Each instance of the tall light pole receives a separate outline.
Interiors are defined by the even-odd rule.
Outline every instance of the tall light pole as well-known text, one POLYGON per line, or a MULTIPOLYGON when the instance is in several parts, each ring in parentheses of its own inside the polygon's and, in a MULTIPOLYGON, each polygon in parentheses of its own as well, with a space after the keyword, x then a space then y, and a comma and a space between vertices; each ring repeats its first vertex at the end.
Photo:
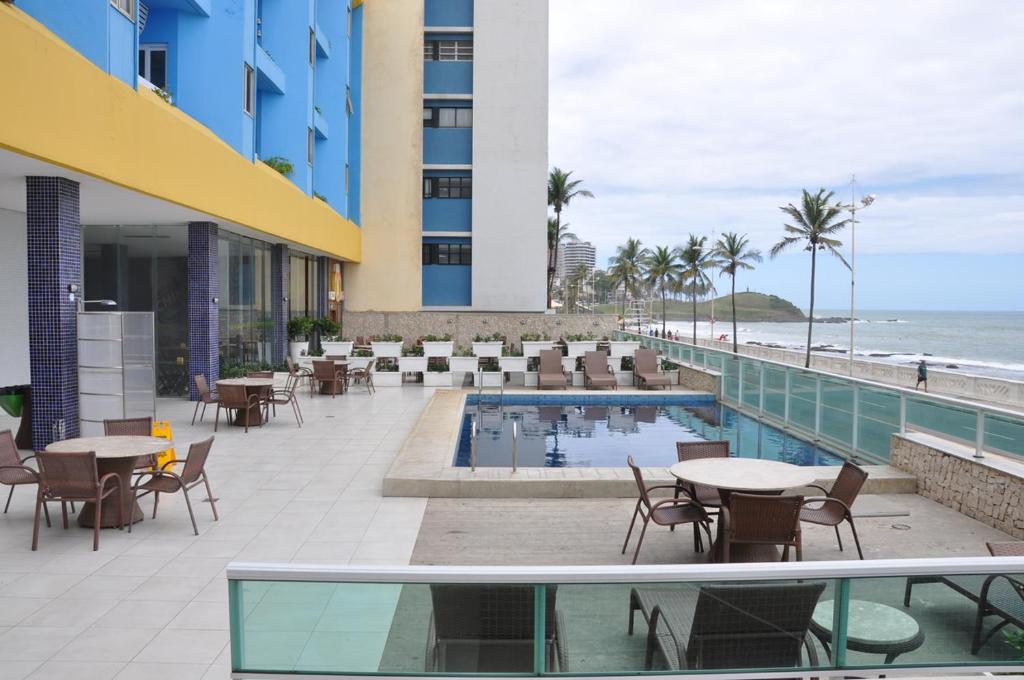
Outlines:
POLYGON ((857 204, 855 193, 856 178, 854 174, 851 178, 851 203, 847 205, 839 204, 839 208, 849 210, 851 214, 851 246, 850 267, 851 275, 849 332, 850 330, 849 354, 848 359, 849 373, 852 377, 854 371, 855 323, 855 251, 856 215, 858 210, 862 210, 870 206, 876 199, 875 193, 862 196, 860 205, 857 204))

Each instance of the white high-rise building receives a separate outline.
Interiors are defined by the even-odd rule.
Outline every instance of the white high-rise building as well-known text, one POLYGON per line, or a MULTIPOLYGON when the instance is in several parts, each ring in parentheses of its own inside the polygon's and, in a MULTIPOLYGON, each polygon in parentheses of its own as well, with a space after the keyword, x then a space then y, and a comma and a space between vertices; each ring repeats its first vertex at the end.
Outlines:
POLYGON ((556 264, 556 275, 558 279, 562 280, 576 272, 580 265, 586 266, 589 272, 593 272, 596 264, 596 249, 589 241, 571 240, 562 244, 559 249, 556 264))

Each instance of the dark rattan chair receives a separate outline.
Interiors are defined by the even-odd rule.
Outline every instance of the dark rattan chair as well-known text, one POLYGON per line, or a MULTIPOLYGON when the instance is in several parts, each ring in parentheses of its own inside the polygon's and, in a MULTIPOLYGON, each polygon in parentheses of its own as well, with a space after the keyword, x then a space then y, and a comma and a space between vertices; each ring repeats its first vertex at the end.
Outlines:
POLYGON ((800 511, 804 500, 803 496, 796 495, 780 496, 731 493, 728 506, 720 508, 720 517, 722 524, 722 561, 771 561, 758 548, 783 546, 782 561, 787 561, 790 547, 795 548, 796 561, 802 560, 800 521, 800 511), (749 555, 736 555, 735 548, 739 546, 751 547, 754 552, 749 555))
POLYGON ((303 421, 296 394, 299 380, 295 375, 288 375, 284 389, 273 389, 267 402, 274 408, 276 414, 276 405, 291 405, 299 427, 301 428, 303 421))
POLYGON ((587 389, 603 387, 610 387, 617 390, 617 384, 615 376, 610 370, 608 366, 608 356, 606 352, 600 351, 586 351, 584 359, 584 382, 587 389))
POLYGON ((353 383, 363 383, 367 386, 368 393, 375 393, 375 387, 373 381, 373 377, 372 369, 374 360, 372 358, 368 360, 365 368, 355 368, 347 374, 353 383))
MULTIPOLYGON (((16 486, 39 483, 38 471, 24 464, 36 456, 29 456, 22 459, 18 451, 14 437, 10 429, 0 431, 0 484, 11 486, 3 513, 7 514, 16 486)), ((50 526, 48 510, 45 506, 47 526, 50 526)))
POLYGON ((310 388, 311 396, 313 388, 312 371, 310 368, 296 366, 290 355, 285 358, 289 376, 296 380, 296 389, 300 386, 302 381, 306 381, 310 388))
POLYGON ((313 360, 313 379, 316 384, 321 390, 325 387, 329 388, 332 399, 339 393, 345 393, 345 371, 341 370, 335 365, 334 361, 320 360, 313 360))
MULTIPOLYGON (((729 458, 730 442, 723 440, 713 440, 711 441, 684 441, 676 443, 678 461, 682 462, 692 460, 714 458, 729 458)), ((679 498, 680 493, 685 493, 699 502, 712 514, 717 514, 718 509, 721 505, 721 496, 718 489, 709 486, 693 484, 679 480, 676 484, 675 497, 679 498)))
POLYGON ((194 380, 199 398, 195 407, 192 422, 194 426, 197 412, 201 423, 205 414, 205 409, 208 404, 218 404, 218 398, 213 395, 203 374, 197 374, 194 378, 194 380), (199 411, 200 404, 202 404, 202 412, 199 411))
MULTIPOLYGON (((104 436, 152 436, 152 417, 104 420, 104 436)), ((154 454, 141 456, 136 460, 135 469, 156 467, 158 456, 154 454)))
POLYGON ((538 376, 538 389, 552 388, 561 389, 567 389, 567 379, 562 364, 562 354, 561 350, 555 349, 539 350, 538 358, 539 369, 538 376))
POLYGON ((656 489, 676 489, 675 485, 666 485, 646 486, 640 468, 635 465, 632 456, 627 456, 627 464, 633 472, 639 495, 623 547, 621 553, 625 554, 626 548, 638 516, 642 519, 643 524, 631 564, 636 564, 648 523, 652 521, 657 525, 673 527, 678 524, 692 523, 694 527, 694 549, 698 552, 703 551, 703 544, 699 529, 703 528, 708 536, 709 546, 711 541, 709 518, 699 503, 690 498, 668 498, 652 503, 650 492, 656 489))
POLYGON ((656 350, 646 348, 640 348, 634 351, 634 382, 640 389, 649 389, 656 386, 661 386, 671 390, 671 380, 668 375, 661 374, 658 370, 656 350))
MULTIPOLYGON (((215 502, 205 469, 205 465, 214 440, 212 436, 205 440, 191 444, 187 457, 183 460, 167 461, 160 470, 143 473, 136 481, 132 490, 132 505, 134 509, 137 499, 150 493, 154 496, 153 518, 155 519, 161 493, 175 493, 179 491, 183 493, 195 535, 199 533, 188 491, 200 484, 204 484, 215 522, 219 520, 215 502), (184 464, 184 467, 180 474, 172 472, 168 467, 184 464)), ((131 533, 131 524, 128 531, 131 533)))
POLYGON ((98 550, 102 502, 113 494, 117 496, 112 502, 117 502, 119 529, 123 529, 125 522, 125 506, 121 488, 120 478, 115 472, 99 476, 94 452, 61 453, 41 451, 36 454, 40 469, 33 533, 32 550, 36 550, 38 545, 40 514, 46 503, 61 502, 64 528, 69 527, 65 503, 79 501, 94 503, 94 527, 93 550, 98 550))
MULTIPOLYGON (((250 427, 249 417, 251 410, 265 408, 265 404, 258 393, 248 393, 244 385, 232 385, 221 383, 220 392, 215 419, 215 433, 219 424, 219 414, 222 409, 226 411, 229 419, 231 415, 231 411, 235 411, 241 414, 246 433, 250 427)), ((263 417, 261 416, 256 424, 262 427, 263 417)))
POLYGON ((825 492, 825 497, 805 498, 805 505, 800 512, 800 521, 834 527, 840 551, 844 550, 838 526, 844 521, 849 522, 860 560, 864 559, 852 513, 852 506, 868 476, 867 472, 851 462, 845 462, 831 489, 827 491, 822 487, 813 484, 807 485, 825 492), (815 507, 808 506, 815 503, 815 507))
MULTIPOLYGON (((527 585, 431 585, 432 612, 428 631, 426 672, 487 672, 502 673, 517 672, 532 673, 534 669, 533 643, 534 629, 534 587, 527 585)), ((545 628, 546 672, 564 672, 568 671, 566 641, 562 617, 556 608, 556 585, 546 587, 545 614, 545 628)))
POLYGON ((655 650, 659 651, 668 669, 755 669, 791 668, 803 665, 803 651, 807 656, 807 666, 818 666, 817 650, 808 631, 813 613, 826 584, 820 581, 797 583, 770 583, 731 585, 711 585, 674 589, 634 588, 630 595, 629 631, 632 635, 634 613, 640 609, 648 623, 645 668, 652 669, 655 650))

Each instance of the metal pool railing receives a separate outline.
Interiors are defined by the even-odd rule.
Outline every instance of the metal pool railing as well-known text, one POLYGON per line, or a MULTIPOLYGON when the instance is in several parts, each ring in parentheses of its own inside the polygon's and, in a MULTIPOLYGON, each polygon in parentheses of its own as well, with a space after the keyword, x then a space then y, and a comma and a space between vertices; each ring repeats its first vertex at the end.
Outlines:
POLYGON ((284 564, 230 564, 228 570, 232 670, 234 678, 387 676, 440 677, 463 676, 632 676, 655 675, 746 678, 916 673, 921 675, 1020 670, 1021 654, 998 633, 1006 622, 1021 625, 1020 558, 966 558, 666 566, 522 567, 342 567, 284 564))
POLYGON ((640 341, 643 346, 653 348, 672 361, 715 371, 721 374, 720 398, 723 402, 826 443, 840 451, 889 461, 891 434, 918 431, 932 434, 973 447, 975 457, 981 457, 987 451, 1024 458, 1024 414, 993 406, 785 364, 628 332, 616 331, 616 338, 640 341))

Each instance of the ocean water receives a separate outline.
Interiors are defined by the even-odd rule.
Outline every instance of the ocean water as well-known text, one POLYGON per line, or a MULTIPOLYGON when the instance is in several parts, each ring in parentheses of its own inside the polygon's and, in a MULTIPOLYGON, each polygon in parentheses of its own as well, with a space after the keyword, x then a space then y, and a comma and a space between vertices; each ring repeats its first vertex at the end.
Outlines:
MULTIPOLYGON (((1024 380, 1024 312, 935 312, 888 310, 858 311, 855 332, 855 356, 897 364, 915 364, 922 358, 933 368, 1019 380, 1024 380)), ((739 322, 738 334, 739 343, 755 342, 769 343, 792 349, 805 349, 807 323, 739 322)), ((825 347, 844 357, 849 347, 849 323, 815 323, 812 340, 813 347, 825 347)), ((693 326, 687 322, 669 322, 668 327, 689 339, 693 326)), ((822 310, 815 313, 816 318, 848 316, 849 310, 822 310)), ((714 327, 714 336, 732 333, 732 323, 718 321, 714 327)), ((711 323, 698 321, 698 337, 711 338, 711 323)))

